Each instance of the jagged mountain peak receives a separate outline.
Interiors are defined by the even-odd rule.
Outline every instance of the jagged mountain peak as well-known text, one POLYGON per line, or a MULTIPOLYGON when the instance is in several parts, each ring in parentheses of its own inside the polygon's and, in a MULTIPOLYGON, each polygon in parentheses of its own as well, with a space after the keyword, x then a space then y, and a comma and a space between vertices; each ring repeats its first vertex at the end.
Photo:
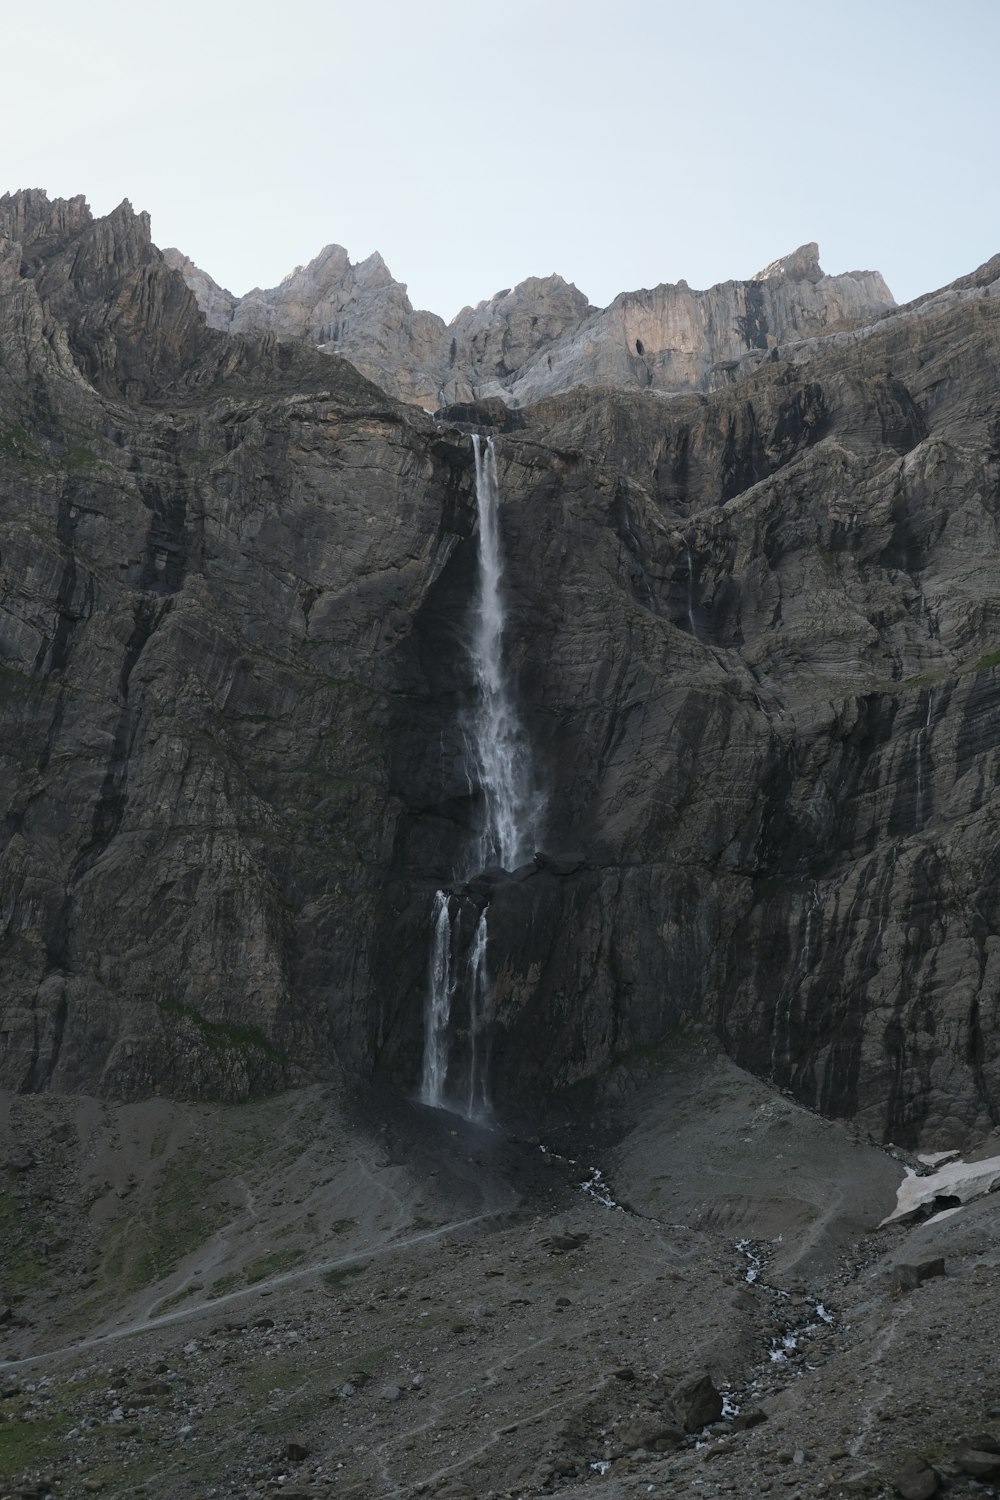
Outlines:
POLYGON ((762 282, 779 278, 801 279, 816 282, 822 279, 824 275, 819 263, 819 245, 815 242, 807 242, 790 253, 768 264, 750 279, 754 282, 762 282))
POLYGON ((267 331, 313 343, 350 359, 360 371, 392 394, 429 408, 497 397, 518 406, 579 385, 612 385, 675 392, 712 389, 747 355, 876 317, 896 305, 879 273, 857 272, 830 278, 820 269, 818 244, 810 241, 745 281, 728 281, 703 291, 692 290, 686 281, 618 294, 608 309, 595 308, 577 287, 558 274, 529 277, 456 314, 448 326, 434 314, 413 310, 404 284, 396 281, 378 252, 353 266, 344 247, 330 245, 271 290, 254 289, 243 298, 232 298, 196 267, 175 260, 211 325, 233 332, 267 331))

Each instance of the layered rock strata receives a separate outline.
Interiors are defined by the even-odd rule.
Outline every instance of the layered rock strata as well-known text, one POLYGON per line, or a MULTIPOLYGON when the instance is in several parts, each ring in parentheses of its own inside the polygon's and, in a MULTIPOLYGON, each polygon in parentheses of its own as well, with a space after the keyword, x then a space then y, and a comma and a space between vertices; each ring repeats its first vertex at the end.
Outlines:
POLYGON ((575 390, 511 412, 500 402, 430 416, 385 396, 345 362, 299 344, 213 331, 128 205, 93 223, 82 204, 24 194, 2 199, 0 394, 4 846, 0 862, 0 1080, 12 1087, 245 1094, 339 1062, 414 1089, 419 1069, 431 902, 482 815, 461 732, 473 689, 462 644, 475 566, 470 426, 493 427, 499 452, 511 674, 547 796, 546 859, 463 895, 470 917, 490 899, 494 1096, 501 1112, 649 1071, 688 1023, 711 1025, 735 1057, 826 1113, 856 1116, 883 1137, 946 1147, 996 1122, 1000 1105, 996 768, 1000 749, 1000 421, 995 382, 1000 323, 996 267, 862 330, 780 346, 724 388, 662 400, 647 389, 575 390))

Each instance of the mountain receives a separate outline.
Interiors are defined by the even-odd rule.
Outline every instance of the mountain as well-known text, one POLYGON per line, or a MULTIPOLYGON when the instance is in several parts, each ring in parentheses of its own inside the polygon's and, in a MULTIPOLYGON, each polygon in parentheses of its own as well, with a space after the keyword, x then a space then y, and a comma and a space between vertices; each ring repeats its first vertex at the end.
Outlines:
POLYGON ((726 388, 777 346, 873 320, 896 305, 880 274, 860 271, 830 278, 820 270, 817 245, 809 244, 764 269, 748 282, 726 282, 707 291, 692 291, 685 282, 620 295, 607 309, 596 309, 562 277, 532 278, 458 314, 448 326, 432 314, 413 310, 403 285, 393 280, 378 254, 354 266, 341 246, 329 245, 308 266, 296 268, 277 288, 233 297, 177 250, 165 251, 166 262, 182 273, 211 327, 230 332, 271 332, 341 354, 390 394, 433 410, 445 404, 498 397, 518 406, 580 386, 616 386, 674 393, 726 388))
MULTIPOLYGON (((556 279, 518 290, 456 320, 463 400, 431 417, 312 342, 210 328, 193 293, 128 204, 94 221, 84 203, 27 191, 0 198, 0 524, 3 846, 0 862, 0 1081, 12 1090, 241 1098, 336 1070, 413 1091, 419 1079, 432 905, 481 817, 482 790, 470 779, 465 721, 476 690, 463 642, 478 564, 471 431, 493 432, 499 463, 508 674, 546 799, 542 862, 489 886, 493 1095, 507 1118, 611 1100, 651 1075, 691 1026, 709 1027, 733 1058, 826 1115, 851 1116, 881 1139, 944 1146, 976 1139, 999 1117, 995 769, 1000 748, 1000 426, 996 398, 1000 258, 935 296, 893 311, 877 277, 823 278, 812 247, 749 283, 628 295, 599 313, 556 279), (683 307, 706 333, 691 349, 663 331, 683 307), (533 345, 528 306, 549 307, 533 345)), ((353 268, 332 251, 312 281, 350 289, 340 346, 379 308, 386 352, 425 344, 380 261, 353 268)), ((318 308, 292 283, 258 309, 318 308)))

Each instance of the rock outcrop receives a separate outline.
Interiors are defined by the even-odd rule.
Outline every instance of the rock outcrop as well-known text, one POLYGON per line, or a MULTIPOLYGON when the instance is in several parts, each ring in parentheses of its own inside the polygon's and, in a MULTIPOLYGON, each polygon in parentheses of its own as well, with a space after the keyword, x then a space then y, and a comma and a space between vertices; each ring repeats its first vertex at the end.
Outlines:
POLYGON ((685 282, 620 295, 606 310, 592 307, 582 293, 558 276, 531 278, 456 316, 448 327, 436 315, 412 310, 405 287, 393 280, 379 255, 352 266, 343 247, 330 245, 306 267, 298 267, 275 289, 233 297, 176 250, 165 251, 166 261, 183 274, 210 326, 232 332, 271 332, 339 353, 389 393, 429 408, 495 397, 519 406, 579 386, 613 386, 674 393, 714 389, 731 384, 748 355, 753 364, 774 347, 873 320, 895 305, 881 275, 862 271, 829 278, 820 270, 817 245, 808 244, 744 282, 728 282, 705 291, 692 291, 685 282))
MULTIPOLYGON (((958 1145, 1000 1113, 996 764, 1000 755, 1000 425, 994 377, 1000 346, 1000 284, 988 272, 866 326, 820 335, 802 288, 823 289, 812 254, 759 282, 768 330, 794 293, 799 341, 750 350, 721 386, 661 401, 653 388, 575 389, 513 411, 497 401, 430 416, 386 396, 343 360, 273 335, 233 336, 207 327, 181 274, 166 264, 128 204, 93 223, 82 204, 23 194, 0 200, 0 421, 4 845, 0 861, 0 1080, 15 1089, 94 1088, 131 1096, 159 1088, 235 1097, 338 1062, 411 1089, 419 1073, 431 903, 481 816, 460 726, 472 689, 461 641, 475 567, 469 423, 493 423, 500 461, 510 671, 547 795, 546 862, 490 889, 494 1093, 500 1111, 613 1087, 654 1067, 690 1023, 712 1027, 734 1057, 827 1114, 850 1115, 900 1144, 958 1145)), ((495 312, 478 325, 483 361, 506 357, 495 312)), ((509 307, 507 353, 531 342, 515 300, 509 307)), ((553 348, 573 301, 551 284, 553 348)))

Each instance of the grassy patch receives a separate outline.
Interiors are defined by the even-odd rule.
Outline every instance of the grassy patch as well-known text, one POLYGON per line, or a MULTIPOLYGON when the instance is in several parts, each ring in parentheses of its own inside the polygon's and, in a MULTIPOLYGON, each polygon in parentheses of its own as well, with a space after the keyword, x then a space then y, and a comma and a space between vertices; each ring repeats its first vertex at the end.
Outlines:
POLYGON ((66 1418, 63 1415, 26 1422, 19 1421, 5 1422, 0 1426, 0 1473, 12 1475, 21 1470, 51 1461, 53 1442, 58 1434, 65 1431, 66 1418))
POLYGON ((243 1055, 256 1051, 273 1060, 285 1062, 286 1058, 257 1027, 224 1022, 212 1022, 193 1008, 173 999, 160 999, 156 1002, 161 1011, 183 1018, 195 1029, 208 1048, 216 1052, 235 1051, 243 1055))
POLYGON ((230 1272, 216 1279, 209 1290, 208 1295, 210 1299, 221 1297, 241 1287, 244 1283, 242 1274, 238 1272, 230 1272))
POLYGON ((0 1286, 7 1296, 17 1296, 42 1285, 50 1271, 49 1263, 29 1250, 29 1243, 42 1227, 34 1214, 22 1214, 18 1200, 7 1190, 0 1193, 0 1286))
POLYGON ((108 1229, 99 1250, 105 1279, 128 1293, 162 1279, 230 1218, 230 1209, 217 1201, 213 1190, 219 1174, 209 1170, 203 1158, 189 1154, 171 1161, 147 1201, 108 1229))
POLYGON ((354 1218, 346 1217, 335 1219, 331 1226, 331 1231, 335 1234, 342 1234, 356 1227, 358 1221, 354 1218))
POLYGON ((195 1294, 192 1288, 186 1287, 158 1302, 152 1312, 152 1316, 159 1316, 180 1305, 195 1294))
POLYGON ((290 1248, 273 1252, 247 1264, 244 1270, 245 1279, 250 1285, 292 1268, 304 1258, 305 1252, 302 1248, 290 1248))
POLYGON ((322 1281, 330 1292, 342 1289, 350 1279, 357 1277, 363 1274, 368 1267, 358 1264, 331 1269, 323 1274, 322 1281))
POLYGON ((15 422, 0 426, 0 457, 9 463, 18 463, 26 468, 44 466, 45 460, 28 430, 15 422))
POLYGON ((974 669, 977 673, 991 670, 1000 665, 1000 649, 984 656, 978 660, 974 669))

